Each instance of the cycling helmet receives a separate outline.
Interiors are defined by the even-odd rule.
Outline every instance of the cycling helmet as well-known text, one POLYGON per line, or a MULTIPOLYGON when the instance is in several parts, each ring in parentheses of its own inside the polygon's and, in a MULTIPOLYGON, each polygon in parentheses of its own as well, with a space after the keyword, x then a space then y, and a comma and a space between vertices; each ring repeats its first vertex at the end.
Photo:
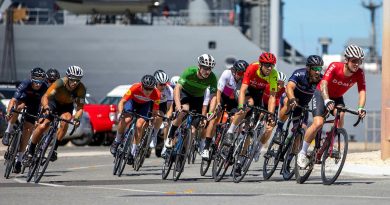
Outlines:
POLYGON ((232 70, 240 72, 245 72, 247 67, 250 65, 244 60, 238 60, 236 61, 235 61, 233 65, 232 70))
POLYGON ((66 76, 69 78, 80 79, 83 77, 83 70, 78 66, 72 66, 68 67, 68 68, 66 72, 66 76))
POLYGON ((170 81, 171 85, 171 86, 175 86, 178 82, 180 78, 180 76, 173 76, 170 81))
POLYGON ((60 74, 58 70, 51 68, 46 72, 46 79, 51 82, 53 82, 60 78, 60 74))
POLYGON ((282 72, 279 71, 278 74, 278 81, 284 81, 284 83, 287 79, 287 76, 282 72))
POLYGON ((162 70, 157 70, 156 72, 155 70, 154 76, 156 80, 158 83, 162 83, 163 84, 168 82, 169 80, 169 78, 167 74, 162 70))
POLYGON ((352 44, 348 46, 345 51, 344 55, 346 58, 350 58, 354 57, 355 58, 364 59, 364 55, 365 56, 364 52, 362 48, 356 45, 352 44))
POLYGON ((34 68, 31 71, 31 77, 32 79, 37 78, 44 78, 46 77, 46 73, 45 72, 42 68, 38 67, 34 68))
POLYGON ((310 55, 306 60, 306 66, 310 67, 315 66, 319 67, 320 66, 322 67, 324 64, 323 60, 320 56, 316 55, 310 55))
POLYGON ((260 55, 259 60, 259 62, 262 63, 270 63, 274 65, 276 64, 276 56, 275 58, 274 54, 268 52, 264 52, 260 55))
POLYGON ((214 68, 215 66, 215 61, 214 57, 208 54, 204 54, 198 57, 198 64, 204 66, 214 68))
POLYGON ((154 88, 156 86, 157 82, 155 78, 156 77, 154 77, 151 75, 146 75, 142 77, 141 82, 143 87, 148 88, 154 88))

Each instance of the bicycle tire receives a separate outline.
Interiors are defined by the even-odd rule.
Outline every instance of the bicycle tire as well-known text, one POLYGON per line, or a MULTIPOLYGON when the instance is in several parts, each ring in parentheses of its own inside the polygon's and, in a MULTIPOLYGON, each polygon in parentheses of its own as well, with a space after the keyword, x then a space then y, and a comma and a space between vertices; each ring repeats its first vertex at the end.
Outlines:
POLYGON ((116 163, 114 166, 114 176, 116 173, 118 177, 121 177, 127 163, 127 159, 128 159, 131 153, 131 149, 130 146, 133 141, 133 136, 134 138, 133 131, 130 127, 129 129, 126 133, 125 136, 131 136, 129 137, 125 137, 125 143, 120 145, 120 149, 118 149, 117 153, 119 153, 117 161, 115 161, 116 163))
POLYGON ((147 144, 149 132, 148 130, 143 136, 141 140, 139 151, 137 155, 135 156, 134 165, 134 169, 135 171, 139 171, 139 170, 142 166, 143 162, 145 158, 149 148, 147 144))
POLYGON ((294 172, 296 164, 297 152, 300 151, 296 148, 294 151, 294 145, 299 145, 302 143, 301 139, 303 139, 304 134, 304 131, 294 131, 296 132, 292 133, 293 140, 287 145, 289 146, 285 154, 283 163, 281 171, 282 175, 284 180, 288 181, 289 180, 294 176, 295 172, 294 172))
MULTIPOLYGON (((302 168, 298 166, 297 161, 296 159, 295 162, 295 167, 294 172, 296 180, 297 183, 302 184, 305 182, 306 182, 313 170, 314 166, 314 164, 315 154, 317 150, 316 148, 310 153, 309 158, 310 162, 308 166, 306 168, 302 168)), ((301 149, 301 145, 299 149, 301 149)))
POLYGON ((171 152, 171 150, 166 150, 166 158, 164 160, 162 170, 162 179, 165 180, 168 176, 172 167, 173 161, 173 156, 171 152))
POLYGON ((338 128, 336 132, 336 136, 334 138, 333 151, 331 155, 329 155, 329 149, 331 145, 328 143, 324 153, 322 157, 321 168, 321 178, 323 182, 324 185, 330 185, 334 183, 336 181, 342 170, 345 162, 348 151, 348 135, 345 129, 341 128, 338 128), (338 165, 338 168, 327 168, 327 165, 333 165, 334 163, 338 165), (339 155, 342 154, 342 156, 339 155), (336 170, 335 172, 333 171, 336 170))
MULTIPOLYGON (((36 177, 34 180, 35 183, 39 183, 39 182, 43 176, 47 168, 51 158, 54 152, 55 144, 57 142, 57 138, 56 135, 55 136, 53 132, 53 135, 49 135, 46 137, 51 137, 50 141, 47 143, 40 156, 40 160, 38 162, 38 166, 36 172, 36 177), (49 148, 50 146, 50 150, 46 157, 46 160, 44 156, 49 148), (45 160, 43 164, 43 162, 44 158, 45 160)), ((45 140, 45 136, 43 139, 45 140)))
POLYGON ((113 175, 116 175, 118 172, 119 167, 120 167, 122 162, 121 161, 122 153, 121 148, 122 150, 121 145, 119 145, 117 150, 115 154, 114 160, 113 175))
POLYGON ((201 162, 200 171, 200 175, 203 176, 206 174, 211 164, 212 159, 214 154, 214 145, 211 145, 210 148, 209 152, 210 154, 210 158, 207 160, 202 158, 201 162))
POLYGON ((224 177, 229 166, 230 152, 230 147, 229 147, 222 145, 220 150, 218 152, 213 162, 212 172, 213 174, 214 181, 217 182, 221 181, 223 177, 224 177), (228 156, 227 155, 225 159, 222 155, 224 150, 227 151, 229 153, 228 156), (229 149, 227 150, 224 149, 229 149), (222 174, 221 172, 222 170, 222 174))
POLYGON ((196 156, 196 137, 193 137, 193 139, 191 139, 190 148, 190 150, 187 157, 188 164, 192 164, 190 163, 194 164, 196 156))
POLYGON ((33 155, 32 162, 28 168, 27 176, 26 178, 26 182, 30 182, 35 175, 36 170, 38 166, 39 156, 41 152, 41 149, 43 141, 41 140, 36 146, 36 150, 34 154, 33 155))
POLYGON ((190 143, 191 135, 189 130, 185 130, 185 135, 181 135, 184 136, 183 142, 176 151, 175 164, 173 171, 173 180, 176 181, 179 179, 184 169, 184 168, 186 161, 186 156, 188 155, 187 151, 190 143))
MULTIPOLYGON (((252 141, 250 145, 248 147, 246 152, 250 154, 247 154, 248 157, 246 157, 242 166, 242 172, 240 176, 237 176, 233 174, 233 181, 236 183, 238 183, 242 181, 246 175, 250 167, 257 150, 259 142, 257 138, 253 139, 254 138, 249 138, 253 140, 252 141)), ((247 134, 251 134, 253 133, 249 133, 247 134)), ((233 172, 234 174, 234 170, 233 168, 233 172)))
MULTIPOLYGON (((271 141, 269 145, 266 153, 264 157, 263 170, 263 176, 264 180, 269 180, 275 171, 278 165, 280 156, 282 149, 283 146, 278 144, 274 142, 274 138, 277 136, 274 136, 271 141)), ((283 135, 284 132, 281 132, 280 135, 283 135)))
POLYGON ((18 152, 20 140, 22 133, 23 132, 17 132, 19 133, 12 135, 14 136, 10 136, 11 138, 10 146, 8 146, 7 151, 7 156, 8 154, 6 161, 5 160, 6 166, 4 167, 6 167, 4 175, 5 178, 8 179, 10 174, 13 169, 15 165, 15 162, 16 156, 18 152))

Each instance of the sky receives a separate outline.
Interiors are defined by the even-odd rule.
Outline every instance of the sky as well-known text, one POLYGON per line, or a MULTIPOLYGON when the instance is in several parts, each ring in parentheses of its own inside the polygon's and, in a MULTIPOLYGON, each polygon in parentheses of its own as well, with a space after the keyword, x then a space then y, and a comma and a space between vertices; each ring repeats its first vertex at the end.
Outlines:
MULTIPOLYGON (((332 38, 332 42, 329 47, 329 54, 339 54, 343 53, 346 43, 349 38, 369 38, 371 29, 370 11, 362 6, 362 1, 368 4, 370 0, 283 0, 284 4, 284 17, 283 34, 285 39, 304 55, 320 54, 321 50, 318 41, 319 37, 328 37, 332 38)), ((377 52, 382 53, 382 30, 383 26, 382 21, 383 10, 381 6, 376 12, 377 46, 377 52)), ((372 0, 377 4, 382 2, 382 0, 372 0)))

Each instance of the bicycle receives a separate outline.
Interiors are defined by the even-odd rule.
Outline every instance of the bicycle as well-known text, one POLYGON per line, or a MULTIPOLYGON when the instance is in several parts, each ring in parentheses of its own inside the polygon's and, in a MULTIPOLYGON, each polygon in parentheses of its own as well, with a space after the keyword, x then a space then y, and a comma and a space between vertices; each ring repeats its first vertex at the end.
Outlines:
MULTIPOLYGON (((234 115, 236 111, 236 110, 230 111, 232 112, 228 112, 225 110, 227 109, 223 110, 222 116, 224 116, 226 112, 228 114, 226 122, 223 122, 223 117, 221 117, 220 121, 216 126, 216 133, 215 138, 211 144, 209 150, 209 159, 204 159, 202 158, 201 162, 200 171, 200 175, 203 176, 206 174, 211 164, 211 161, 215 159, 217 153, 220 148, 222 143, 224 140, 225 133, 226 133, 230 125, 230 120, 234 115)), ((215 112, 218 113, 219 111, 215 112)), ((216 117, 217 115, 213 116, 216 117)))
POLYGON ((185 119, 178 128, 175 132, 176 143, 173 149, 167 149, 166 154, 163 165, 162 172, 162 179, 166 179, 169 173, 174 161, 175 164, 173 170, 173 180, 176 181, 179 179, 184 169, 185 162, 188 155, 191 141, 192 129, 192 125, 195 118, 207 119, 207 117, 192 111, 187 111, 183 110, 181 111, 186 113, 185 119))
POLYGON ((202 131, 205 126, 202 123, 195 131, 195 133, 191 140, 190 147, 190 151, 188 154, 187 158, 188 164, 194 164, 196 159, 197 154, 202 154, 200 153, 201 141, 201 135, 202 131))
POLYGON ((253 106, 246 106, 252 110, 252 112, 249 119, 248 117, 246 121, 245 120, 240 124, 244 124, 243 129, 244 130, 243 135, 237 142, 235 158, 232 170, 233 174, 233 181, 238 184, 245 176, 257 151, 260 152, 259 147, 260 139, 263 135, 265 131, 265 127, 267 123, 269 115, 275 115, 267 110, 261 107, 253 106), (240 175, 235 174, 238 169, 242 169, 242 174, 240 175), (259 118, 256 116, 260 116, 259 120, 256 120, 259 118))
MULTIPOLYGON (((129 125, 129 127, 124 134, 124 137, 122 141, 118 146, 115 156, 114 160, 113 175, 118 175, 116 176, 121 177, 127 163, 130 159, 130 158, 135 156, 131 156, 131 147, 132 143, 134 140, 135 128, 137 120, 141 117, 147 119, 147 120, 152 119, 145 116, 140 115, 135 112, 131 111, 123 111, 121 115, 122 118, 124 114, 129 114, 133 117, 129 125)), ((135 167, 133 162, 133 168, 135 167)))
MULTIPOLYGON (((358 111, 351 110, 345 107, 338 106, 334 109, 336 109, 336 114, 334 119, 328 120, 325 121, 325 124, 333 124, 330 131, 326 132, 326 136, 323 138, 321 138, 322 128, 317 134, 315 140, 315 144, 314 148, 308 155, 310 163, 304 168, 299 167, 296 161, 295 170, 296 182, 302 184, 307 180, 311 173, 315 164, 321 164, 321 178, 324 185, 330 185, 334 183, 337 179, 341 172, 345 162, 348 150, 348 136, 347 131, 343 128, 339 128, 338 124, 340 120, 340 112, 346 112, 350 113, 354 115, 359 115, 358 111), (326 165, 333 165, 331 164, 338 166, 338 168, 332 168, 328 169, 326 165)), ((362 119, 360 116, 353 126, 355 127, 359 124, 362 119)))
POLYGON ((16 113, 21 115, 20 121, 18 122, 16 126, 15 131, 10 137, 10 142, 4 155, 4 159, 5 159, 4 163, 6 170, 5 168, 4 176, 7 180, 8 179, 11 172, 14 168, 15 164, 15 159, 16 159, 22 137, 23 132, 23 128, 25 120, 25 117, 28 116, 35 118, 38 117, 27 113, 27 107, 25 106, 20 112, 16 110, 13 108, 11 108, 11 113, 16 113))
POLYGON ((77 127, 75 126, 73 122, 69 121, 70 120, 63 119, 57 115, 49 112, 48 118, 50 116, 54 118, 50 123, 50 127, 48 132, 43 136, 38 144, 36 149, 33 155, 32 162, 31 164, 27 165, 28 171, 26 181, 29 182, 34 178, 34 183, 39 183, 45 172, 47 168, 55 149, 55 145, 57 141, 56 135, 58 128, 60 122, 62 121, 74 125, 69 135, 72 135, 77 127))
POLYGON ((293 149, 295 144, 302 140, 305 132, 302 127, 304 120, 305 116, 308 112, 312 112, 308 106, 296 106, 303 110, 299 116, 293 117, 293 110, 289 110, 286 114, 290 115, 289 116, 286 124, 286 128, 281 130, 278 137, 276 132, 272 139, 264 156, 263 171, 263 176, 264 180, 268 180, 273 174, 277 167, 279 162, 283 160, 283 164, 280 173, 283 177, 284 180, 290 180, 294 173, 291 169, 291 163, 295 156, 294 150, 293 149), (289 136, 289 128, 292 122, 297 121, 299 122, 293 124, 293 128, 291 129, 291 133, 289 136), (276 142, 276 138, 280 138, 280 142, 276 142))

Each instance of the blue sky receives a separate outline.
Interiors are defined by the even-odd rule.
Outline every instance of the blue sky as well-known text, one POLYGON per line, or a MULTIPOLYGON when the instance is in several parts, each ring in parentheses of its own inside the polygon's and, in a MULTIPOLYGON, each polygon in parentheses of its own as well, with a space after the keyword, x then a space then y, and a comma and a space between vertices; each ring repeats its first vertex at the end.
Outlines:
MULTIPOLYGON (((348 39, 353 37, 362 38, 369 37, 371 28, 370 13, 368 9, 362 7, 362 0, 283 0, 284 4, 284 23, 283 27, 285 39, 296 48, 305 55, 315 54, 319 54, 321 45, 317 42, 319 37, 332 37, 332 43, 329 47, 329 54, 342 54, 345 44, 348 39)), ((382 40, 382 30, 383 26, 382 21, 382 7, 376 10, 377 45, 378 47, 377 51, 381 54, 382 40)), ((373 0, 377 5, 382 0, 373 0)), ((363 0, 368 4, 370 0, 363 0)))

